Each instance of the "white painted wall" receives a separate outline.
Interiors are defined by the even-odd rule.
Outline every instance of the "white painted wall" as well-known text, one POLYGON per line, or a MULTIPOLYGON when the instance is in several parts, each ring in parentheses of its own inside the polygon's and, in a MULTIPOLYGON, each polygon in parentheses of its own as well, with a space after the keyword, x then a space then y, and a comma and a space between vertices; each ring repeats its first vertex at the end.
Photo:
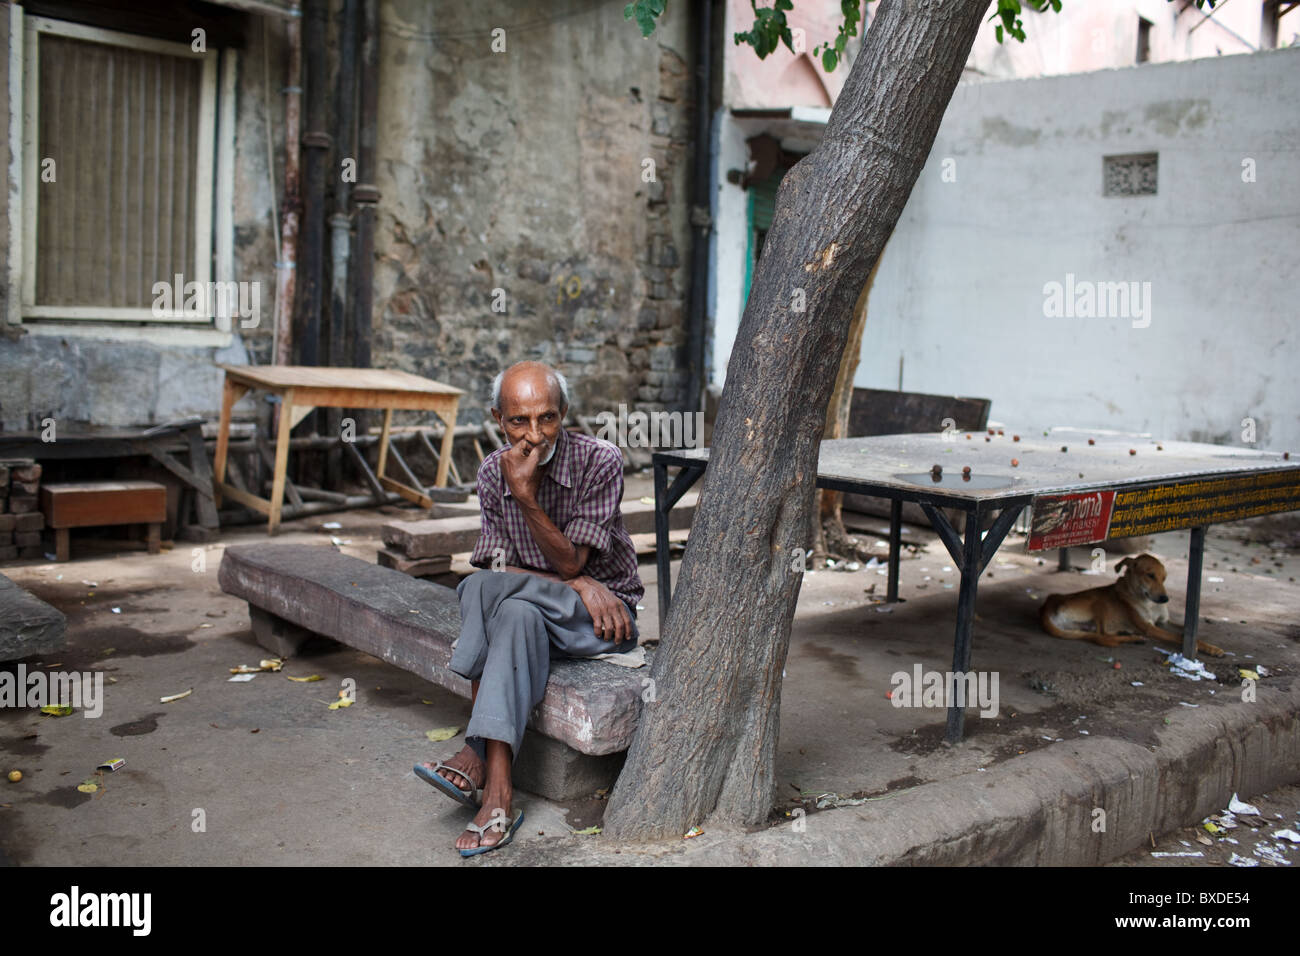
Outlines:
MULTIPOLYGON (((1262 39, 1263 3, 1259 0, 1233 0, 1229 3, 1220 2, 1214 9, 1165 0, 1090 0, 1064 3, 1060 12, 1035 12, 1026 6, 1021 16, 1028 39, 1023 44, 1007 37, 1000 45, 991 26, 986 26, 977 36, 966 69, 994 78, 1069 74, 1136 64, 1139 17, 1151 23, 1149 62, 1154 63, 1252 52, 1268 45, 1262 39)), ((1291 44, 1300 26, 1300 9, 1294 9, 1281 19, 1277 45, 1291 44)), ((991 3, 990 16, 997 7, 991 3)))
POLYGON ((993 418, 1021 431, 1067 425, 1151 432, 1160 437, 1240 443, 1242 418, 1256 418, 1258 447, 1300 452, 1300 394, 1296 250, 1300 248, 1300 48, 1041 79, 963 84, 955 93, 931 154, 882 261, 871 299, 856 385, 896 388, 901 354, 906 390, 989 397, 993 418), (1140 329, 1124 318, 1046 318, 1044 284, 1065 281, 1068 273, 1078 280, 1151 282, 1150 325, 1140 329), (1103 198, 1102 156, 1151 151, 1159 153, 1159 188, 1156 197, 1103 198), (1244 159, 1255 160, 1256 183, 1243 182, 1244 159), (943 182, 944 159, 954 160, 956 182, 943 182))

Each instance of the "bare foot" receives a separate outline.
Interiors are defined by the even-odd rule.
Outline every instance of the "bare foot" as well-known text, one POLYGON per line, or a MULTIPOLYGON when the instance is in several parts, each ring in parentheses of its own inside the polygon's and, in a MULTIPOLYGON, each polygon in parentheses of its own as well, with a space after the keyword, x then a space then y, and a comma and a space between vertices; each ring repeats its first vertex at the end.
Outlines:
POLYGON ((479 833, 467 829, 458 838, 454 846, 459 850, 494 846, 506 836, 513 818, 511 803, 512 791, 508 782, 504 787, 485 793, 482 806, 474 818, 474 823, 487 828, 480 839, 479 833))
MULTIPOLYGON (((482 788, 486 777, 486 766, 473 749, 466 744, 458 754, 443 762, 445 766, 437 771, 439 775, 452 782, 458 789, 467 794, 473 791, 466 786, 466 780, 458 773, 450 772, 454 770, 463 771, 473 783, 475 788, 482 788)), ((433 762, 425 761, 420 764, 431 772, 434 768, 433 762)))

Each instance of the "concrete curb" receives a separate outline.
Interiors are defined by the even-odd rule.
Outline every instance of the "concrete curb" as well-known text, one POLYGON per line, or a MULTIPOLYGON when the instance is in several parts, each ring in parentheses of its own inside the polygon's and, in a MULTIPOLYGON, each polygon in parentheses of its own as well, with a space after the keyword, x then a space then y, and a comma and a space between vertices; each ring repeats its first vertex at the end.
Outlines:
POLYGON ((1172 710, 1154 748, 1111 738, 1092 737, 1061 743, 991 769, 903 791, 859 806, 814 813, 805 820, 803 833, 785 825, 753 833, 705 824, 706 834, 688 842, 648 845, 599 840, 518 846, 512 859, 490 860, 495 865, 561 864, 754 865, 995 865, 1081 866, 1103 864, 1138 847, 1154 835, 1196 822, 1227 805, 1232 793, 1259 793, 1300 780, 1300 681, 1285 689, 1259 684, 1257 702, 1172 710), (1093 830, 1098 808, 1104 812, 1105 831, 1093 830))

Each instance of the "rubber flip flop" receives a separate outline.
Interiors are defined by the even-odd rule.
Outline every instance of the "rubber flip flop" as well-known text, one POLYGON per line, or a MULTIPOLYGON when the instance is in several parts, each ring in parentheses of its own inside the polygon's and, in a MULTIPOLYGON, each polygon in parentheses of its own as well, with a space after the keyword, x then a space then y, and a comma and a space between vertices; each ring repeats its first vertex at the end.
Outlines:
POLYGON ((433 771, 419 763, 412 768, 416 775, 462 805, 478 811, 481 807, 480 789, 474 785, 472 780, 464 771, 446 764, 441 761, 436 761, 433 771), (464 790, 437 772, 443 769, 448 770, 463 778, 473 788, 470 792, 464 790))
MULTIPOLYGON (((461 857, 469 857, 482 854, 505 846, 511 842, 515 833, 523 822, 525 812, 521 809, 515 812, 514 818, 508 832, 499 842, 489 846, 482 846, 470 849, 463 849, 459 850, 461 857)), ((481 841, 482 837, 487 830, 492 829, 495 825, 492 820, 481 826, 470 822, 465 829, 478 833, 481 841)))

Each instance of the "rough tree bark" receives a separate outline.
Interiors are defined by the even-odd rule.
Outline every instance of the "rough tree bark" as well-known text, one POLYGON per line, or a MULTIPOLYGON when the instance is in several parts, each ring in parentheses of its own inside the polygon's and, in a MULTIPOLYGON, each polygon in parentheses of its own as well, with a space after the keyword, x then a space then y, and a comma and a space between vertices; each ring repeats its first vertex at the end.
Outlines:
POLYGON ((988 5, 986 0, 883 0, 817 149, 790 170, 779 189, 775 214, 731 356, 707 470, 671 610, 662 627, 662 641, 638 729, 605 816, 605 833, 617 839, 679 838, 689 827, 705 822, 759 824, 772 806, 782 673, 801 576, 793 567, 792 552, 808 546, 818 448, 855 301, 898 219, 925 161, 988 5), (807 309, 793 311, 800 289, 807 309))
MULTIPOLYGON (((846 344, 827 409, 823 440, 847 438, 853 391, 853 382, 860 359, 861 343, 867 318, 869 296, 883 253, 883 249, 872 268, 855 304, 847 336, 846 344)), ((843 493, 827 489, 816 491, 814 565, 824 566, 825 557, 846 558, 867 557, 850 539, 844 526, 842 515, 843 493)))

